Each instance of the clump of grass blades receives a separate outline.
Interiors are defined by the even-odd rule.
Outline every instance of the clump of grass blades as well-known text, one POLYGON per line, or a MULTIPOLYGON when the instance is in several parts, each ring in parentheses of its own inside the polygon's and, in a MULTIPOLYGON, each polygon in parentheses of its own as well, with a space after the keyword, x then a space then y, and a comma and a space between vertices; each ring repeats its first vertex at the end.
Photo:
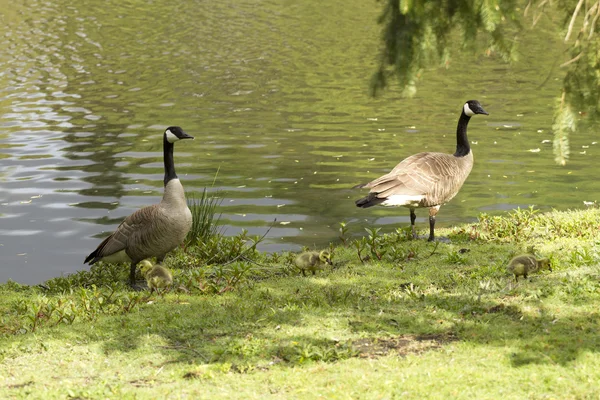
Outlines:
POLYGON ((213 194, 209 194, 206 187, 199 198, 193 195, 188 195, 188 205, 192 213, 193 221, 192 226, 186 240, 186 245, 191 246, 201 243, 205 243, 214 238, 220 238, 223 233, 219 230, 218 223, 222 214, 216 214, 216 208, 222 203, 223 199, 219 190, 213 194))

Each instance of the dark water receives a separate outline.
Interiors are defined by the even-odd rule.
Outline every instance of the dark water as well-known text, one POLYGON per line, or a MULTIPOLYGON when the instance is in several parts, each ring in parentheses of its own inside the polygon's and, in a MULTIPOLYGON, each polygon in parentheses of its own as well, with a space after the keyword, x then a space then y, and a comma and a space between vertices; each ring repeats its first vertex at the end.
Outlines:
MULTIPOLYGON (((200 192, 205 185, 224 190, 223 217, 229 235, 244 229, 261 235, 276 216, 277 222, 262 249, 272 251, 322 245, 336 239, 339 221, 348 221, 354 235, 373 223, 389 230, 409 222, 407 209, 357 209, 352 201, 364 193, 349 188, 383 174, 408 155, 424 150, 454 152, 456 122, 465 99, 479 99, 490 115, 473 117, 468 130, 475 157, 474 169, 459 195, 441 210, 438 219, 440 227, 475 219, 480 212, 496 212, 534 204, 541 208, 579 208, 597 198, 597 138, 581 134, 571 138, 572 157, 566 168, 555 165, 550 141, 553 107, 560 92, 561 71, 551 66, 561 54, 559 40, 551 41, 553 27, 541 28, 536 43, 527 43, 518 63, 510 66, 493 57, 474 55, 455 56, 449 69, 427 69, 414 99, 403 99, 393 86, 378 100, 368 97, 368 81, 375 68, 379 45, 378 3, 358 0, 322 2, 231 1, 163 2, 72 0, 10 2, 0 0, 2 24, 0 48, 0 283, 10 279, 30 284, 84 268, 82 260, 99 242, 99 237, 139 207, 157 202, 162 194, 162 132, 167 125, 180 125, 197 140, 175 148, 176 168, 186 190, 200 192)), ((419 212, 418 225, 426 230, 426 211, 419 212)))

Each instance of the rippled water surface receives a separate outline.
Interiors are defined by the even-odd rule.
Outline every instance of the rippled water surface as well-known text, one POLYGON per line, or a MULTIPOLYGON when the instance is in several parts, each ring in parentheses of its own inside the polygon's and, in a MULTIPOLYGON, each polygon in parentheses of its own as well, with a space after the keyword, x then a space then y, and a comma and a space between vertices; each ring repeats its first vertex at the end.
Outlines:
MULTIPOLYGON (((160 2, 73 0, 11 2, 0 0, 2 25, 0 48, 0 283, 10 279, 30 284, 84 268, 83 259, 124 217, 140 207, 157 202, 162 194, 162 132, 167 125, 180 125, 197 140, 175 146, 176 169, 186 189, 194 193, 213 183, 226 194, 221 208, 229 235, 244 228, 261 235, 276 216, 277 220, 263 248, 270 251, 322 245, 336 239, 338 223, 347 220, 354 235, 373 223, 390 230, 409 222, 407 209, 357 209, 352 201, 364 193, 349 188, 387 172, 404 157, 423 150, 454 152, 456 122, 465 99, 478 98, 491 115, 473 117, 468 130, 475 157, 474 170, 459 195, 439 212, 439 226, 474 220, 479 214, 535 204, 544 209, 582 207, 582 200, 596 200, 597 144, 589 134, 572 137, 572 157, 566 168, 554 165, 551 144, 552 107, 560 91, 560 71, 551 68, 561 49, 541 30, 538 42, 526 47, 519 62, 509 66, 492 57, 468 55, 454 59, 449 69, 425 70, 416 98, 403 100, 394 86, 378 99, 368 97, 368 80, 375 69, 379 45, 378 3, 360 0, 323 2, 229 1, 180 1, 160 2)), ((420 211, 418 227, 426 231, 426 211, 420 211)))

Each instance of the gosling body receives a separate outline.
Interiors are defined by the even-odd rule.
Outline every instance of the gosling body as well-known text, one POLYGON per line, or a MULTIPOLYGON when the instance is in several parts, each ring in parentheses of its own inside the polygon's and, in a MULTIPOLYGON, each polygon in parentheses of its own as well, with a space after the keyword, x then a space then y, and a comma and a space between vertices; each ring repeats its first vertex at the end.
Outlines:
POLYGON ((155 291, 158 289, 167 289, 172 285, 173 281, 172 273, 165 267, 159 264, 156 264, 145 273, 145 278, 148 286, 151 291, 155 291))
POLYGON ((311 251, 309 252, 305 252, 297 256, 295 260, 295 264, 297 268, 301 270, 304 276, 306 276, 306 270, 311 271, 314 276, 317 270, 323 269, 325 264, 332 265, 331 254, 327 251, 323 251, 319 252, 315 251, 311 251))
POLYGON ((534 256, 530 254, 525 254, 514 257, 509 263, 506 269, 515 276, 515 281, 519 282, 518 281, 518 277, 521 276, 526 279, 529 274, 543 270, 548 270, 552 271, 551 266, 550 260, 547 258, 542 258, 538 259, 534 256))

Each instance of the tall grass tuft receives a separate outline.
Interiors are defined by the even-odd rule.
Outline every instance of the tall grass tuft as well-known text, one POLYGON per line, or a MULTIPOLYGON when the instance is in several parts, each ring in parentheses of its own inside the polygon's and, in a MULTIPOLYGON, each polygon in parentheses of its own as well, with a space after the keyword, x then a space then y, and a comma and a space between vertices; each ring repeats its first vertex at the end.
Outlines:
POLYGON ((193 221, 192 226, 187 236, 186 241, 187 246, 192 246, 208 242, 210 238, 221 237, 222 233, 219 228, 218 223, 222 214, 216 214, 216 208, 222 203, 223 198, 218 191, 210 195, 205 187, 200 197, 194 195, 186 196, 188 200, 188 206, 192 213, 193 221))

